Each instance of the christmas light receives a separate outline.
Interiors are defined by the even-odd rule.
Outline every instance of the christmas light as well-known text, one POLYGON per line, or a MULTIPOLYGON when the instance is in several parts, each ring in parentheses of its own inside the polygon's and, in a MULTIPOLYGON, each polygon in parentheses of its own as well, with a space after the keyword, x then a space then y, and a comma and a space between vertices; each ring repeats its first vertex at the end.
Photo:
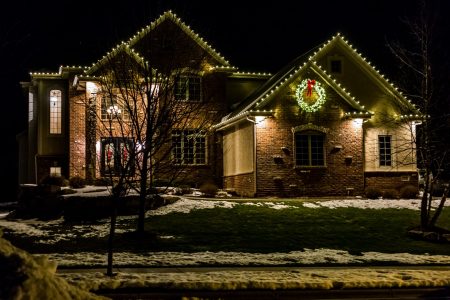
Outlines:
POLYGON ((299 105, 304 111, 309 112, 315 112, 319 110, 326 100, 326 96, 325 89, 321 85, 321 83, 314 80, 305 79, 297 86, 296 93, 296 98, 299 105), (306 89, 306 97, 312 98, 317 93, 317 100, 312 104, 308 104, 305 100, 304 94, 306 89), (314 89, 315 93, 312 91, 314 89))

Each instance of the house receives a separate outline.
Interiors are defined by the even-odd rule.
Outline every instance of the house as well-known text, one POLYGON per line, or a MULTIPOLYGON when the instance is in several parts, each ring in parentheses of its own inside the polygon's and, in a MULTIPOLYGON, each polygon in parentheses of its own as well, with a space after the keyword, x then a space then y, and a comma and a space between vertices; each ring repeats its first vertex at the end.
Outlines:
MULTIPOLYGON (((29 124, 27 132, 19 136, 20 150, 19 179, 21 183, 37 183, 47 176, 81 176, 91 179, 101 177, 112 170, 112 150, 124 149, 134 142, 91 131, 111 120, 111 115, 125 111, 117 99, 110 96, 108 106, 99 90, 100 75, 107 61, 133 60, 138 65, 150 60, 159 69, 164 69, 170 64, 175 64, 180 72, 174 80, 172 98, 202 105, 193 118, 203 117, 204 125, 201 129, 191 125, 181 130, 174 128, 171 132, 171 164, 184 165, 183 175, 197 182, 212 179, 219 185, 245 196, 288 195, 361 195, 368 186, 383 189, 398 189, 405 185, 417 185, 418 179, 414 146, 415 128, 419 113, 406 97, 365 59, 339 34, 312 51, 295 59, 274 75, 240 72, 171 12, 166 12, 147 27, 139 31, 129 40, 118 45, 90 67, 62 66, 57 73, 30 73, 31 81, 22 83, 29 96, 29 124), (94 121, 89 118, 89 106, 84 98, 95 101, 94 109, 99 120, 94 121), (170 60, 168 53, 176 54, 170 60)), ((115 160, 124 160, 123 155, 115 160)))

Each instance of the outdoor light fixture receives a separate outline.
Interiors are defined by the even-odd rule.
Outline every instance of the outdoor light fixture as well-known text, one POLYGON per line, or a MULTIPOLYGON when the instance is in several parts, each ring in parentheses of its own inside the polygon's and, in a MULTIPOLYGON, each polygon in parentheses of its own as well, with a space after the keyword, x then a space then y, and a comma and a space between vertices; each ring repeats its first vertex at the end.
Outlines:
POLYGON ((107 110, 107 113, 111 115, 120 115, 121 113, 121 109, 116 105, 112 105, 114 106, 110 106, 107 110))

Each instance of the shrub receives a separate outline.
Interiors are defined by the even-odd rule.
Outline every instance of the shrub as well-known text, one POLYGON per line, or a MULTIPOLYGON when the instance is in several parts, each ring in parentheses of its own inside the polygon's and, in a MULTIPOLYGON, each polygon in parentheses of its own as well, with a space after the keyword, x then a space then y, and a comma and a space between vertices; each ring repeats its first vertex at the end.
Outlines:
POLYGON ((400 189, 400 197, 404 199, 411 199, 416 198, 418 193, 418 189, 416 186, 410 185, 406 185, 400 189))
POLYGON ((190 194, 191 192, 191 187, 188 185, 182 184, 184 185, 180 185, 179 188, 182 195, 186 194, 190 194))
POLYGON ((164 187, 169 186, 171 182, 169 180, 163 179, 154 179, 153 181, 153 185, 151 186, 158 187, 164 187))
POLYGON ((367 189, 366 187, 365 193, 366 197, 370 199, 377 199, 382 196, 382 193, 380 189, 373 187, 368 187, 367 189))
POLYGON ((398 199, 399 195, 400 194, 396 191, 398 190, 392 189, 386 189, 388 190, 384 190, 383 194, 383 198, 388 199, 398 199))
POLYGON ((97 178, 93 181, 93 185, 96 186, 107 186, 111 185, 110 182, 110 180, 106 178, 102 177, 101 178, 97 178))
POLYGON ((69 183, 70 187, 77 189, 77 188, 81 188, 85 187, 86 183, 85 179, 79 176, 74 176, 69 179, 69 183))
POLYGON ((203 183, 200 188, 200 192, 201 192, 207 197, 213 197, 216 195, 218 188, 216 184, 212 183, 203 183))
POLYGON ((63 186, 67 186, 68 183, 66 179, 62 176, 54 177, 56 176, 47 176, 39 183, 42 185, 53 185, 62 187, 63 186))

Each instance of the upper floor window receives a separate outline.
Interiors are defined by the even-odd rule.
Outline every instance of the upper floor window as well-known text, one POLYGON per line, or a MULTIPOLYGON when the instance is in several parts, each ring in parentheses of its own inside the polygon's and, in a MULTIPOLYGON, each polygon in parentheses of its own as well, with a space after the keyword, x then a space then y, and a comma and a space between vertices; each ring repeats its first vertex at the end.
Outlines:
POLYGON ((62 130, 61 128, 62 120, 62 92, 59 90, 51 90, 50 93, 50 107, 49 114, 50 134, 61 134, 62 130))
POLYGON ((322 133, 309 131, 311 132, 296 132, 294 136, 295 148, 295 161, 297 166, 313 167, 318 166, 325 166, 325 135, 322 133))
POLYGON ((183 75, 179 76, 175 79, 174 94, 176 100, 189 101, 201 101, 201 77, 192 75, 189 76, 183 75))
POLYGON ((129 120, 130 116, 130 109, 120 97, 116 95, 106 96, 102 98, 101 107, 101 120, 112 120, 116 118, 125 120, 129 120))
POLYGON ((380 166, 392 166, 392 151, 391 136, 387 135, 380 135, 379 137, 378 135, 379 153, 379 160, 380 166))
POLYGON ((34 118, 34 97, 33 93, 30 92, 29 94, 28 109, 28 121, 31 122, 34 118))
POLYGON ((328 68, 329 72, 336 75, 337 73, 338 75, 343 73, 343 59, 342 57, 337 55, 333 55, 328 57, 328 68))
POLYGON ((172 130, 172 154, 175 164, 192 165, 199 165, 206 164, 206 137, 204 131, 194 130, 172 130))

